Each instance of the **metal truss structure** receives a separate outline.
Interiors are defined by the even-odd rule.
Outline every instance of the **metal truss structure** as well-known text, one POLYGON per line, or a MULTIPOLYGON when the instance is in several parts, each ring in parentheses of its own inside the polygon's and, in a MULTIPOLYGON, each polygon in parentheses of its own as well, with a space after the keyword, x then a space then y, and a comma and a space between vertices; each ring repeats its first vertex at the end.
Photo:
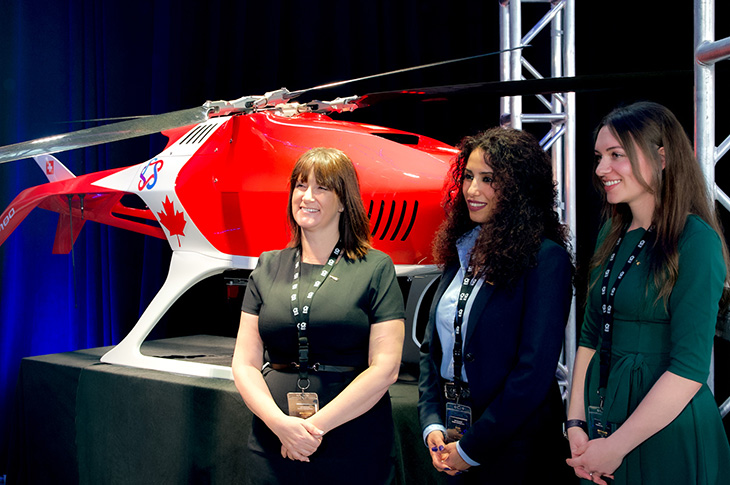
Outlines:
MULTIPOLYGON (((715 181, 715 164, 730 151, 730 134, 719 146, 715 146, 715 64, 720 61, 730 59, 730 37, 715 41, 715 0, 694 0, 695 84, 695 153, 702 167, 711 197, 730 211, 730 197, 718 187, 715 181)), ((522 96, 503 97, 500 101, 501 125, 521 129, 526 122, 548 124, 549 128, 540 142, 545 150, 550 150, 561 203, 562 220, 570 227, 572 246, 576 248, 576 204, 575 181, 576 133, 576 100, 574 91, 552 95, 549 99, 541 95, 535 96, 545 108, 544 113, 524 113, 522 96)), ((533 43, 540 32, 549 27, 550 57, 550 77, 575 77, 575 0, 499 0, 500 46, 501 51, 533 43), (547 5, 547 12, 526 34, 522 35, 522 10, 525 3, 547 5)), ((527 74, 536 80, 544 77, 526 58, 522 48, 505 52, 500 57, 500 81, 517 81, 525 79, 527 74)), ((565 338, 564 350, 558 370, 558 376, 565 399, 571 376, 577 340, 576 303, 574 299, 565 338)), ((730 397, 720 407, 721 416, 726 416, 730 411, 730 397)), ((714 392, 714 363, 708 381, 714 392)))
MULTIPOLYGON (((715 64, 720 61, 730 59, 730 37, 715 41, 715 0, 694 0, 694 40, 695 114, 694 135, 696 156, 702 168, 709 191, 709 194, 713 201, 717 200, 725 209, 730 210, 730 197, 719 188, 715 181, 715 165, 730 149, 730 134, 719 146, 715 146, 716 140, 715 123, 716 119, 715 96, 715 64)), ((730 412, 730 397, 719 408, 723 417, 730 412)), ((710 372, 709 386, 714 389, 714 362, 710 372)))
MULTIPOLYGON (((576 100, 574 92, 552 94, 549 99, 541 95, 535 96, 544 107, 544 111, 540 113, 524 113, 522 96, 503 97, 500 101, 501 125, 521 129, 524 123, 541 123, 549 126, 540 142, 543 149, 551 151, 554 172, 561 204, 561 218, 570 228, 572 247, 576 248, 576 206, 575 177, 576 135, 576 100)), ((500 51, 533 43, 541 32, 549 27, 550 57, 550 77, 575 77, 575 0, 500 0, 500 51), (525 3, 543 4, 536 7, 547 7, 547 11, 527 34, 522 35, 522 10, 525 3)), ((522 49, 505 52, 500 56, 500 81, 521 81, 528 75, 535 80, 544 77, 527 59, 522 49)), ((564 400, 567 396, 576 348, 577 333, 575 296, 566 330, 563 355, 557 372, 564 400)))

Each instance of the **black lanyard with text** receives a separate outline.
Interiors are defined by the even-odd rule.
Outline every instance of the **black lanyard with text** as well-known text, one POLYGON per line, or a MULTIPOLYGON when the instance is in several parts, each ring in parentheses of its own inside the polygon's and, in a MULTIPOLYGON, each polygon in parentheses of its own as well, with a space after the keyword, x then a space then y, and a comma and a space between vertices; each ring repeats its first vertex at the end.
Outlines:
POLYGON ((462 329, 463 319, 467 303, 479 278, 474 277, 472 273, 473 269, 469 266, 463 279, 457 303, 457 310, 454 321, 454 346, 453 350, 454 368, 454 382, 456 385, 457 396, 461 395, 462 391, 465 387, 461 377, 461 373, 463 365, 463 342, 462 329))
POLYGON ((306 387, 303 387, 302 381, 308 381, 309 344, 307 334, 307 328, 309 320, 309 315, 313 297, 316 292, 323 284, 329 274, 333 269, 341 253, 340 241, 337 242, 327 262, 316 277, 314 282, 307 292, 302 306, 300 296, 300 274, 302 267, 301 249, 297 249, 295 268, 292 286, 292 292, 290 300, 292 313, 297 326, 299 358, 298 366, 299 370, 299 379, 297 384, 303 392, 309 386, 308 382, 306 387))
MULTIPOLYGON (((603 275, 601 290, 602 312, 602 324, 603 324, 600 354, 600 370, 599 393, 603 393, 607 385, 610 366, 614 312, 614 302, 616 291, 629 269, 631 268, 639 253, 654 234, 654 225, 646 230, 624 265, 621 271, 617 276, 612 287, 608 289, 609 279, 619 248, 626 234, 626 228, 618 239, 608 261, 607 267, 603 275)), ((601 408, 603 404, 603 394, 601 394, 601 408)))

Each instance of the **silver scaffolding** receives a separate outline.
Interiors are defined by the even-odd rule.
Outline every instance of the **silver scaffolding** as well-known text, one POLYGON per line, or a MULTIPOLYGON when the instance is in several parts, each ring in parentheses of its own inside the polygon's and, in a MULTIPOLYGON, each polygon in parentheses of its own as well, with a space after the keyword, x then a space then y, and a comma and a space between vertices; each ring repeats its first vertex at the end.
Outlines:
MULTIPOLYGON (((695 153, 702 167, 711 197, 730 211, 730 197, 715 184, 715 165, 730 149, 730 134, 719 146, 715 146, 715 64, 720 61, 730 59, 730 37, 715 41, 715 0, 694 0, 695 57, 694 61, 695 81, 695 153)), ((554 171, 561 201, 562 219, 570 228, 572 246, 576 249, 576 197, 575 190, 576 134, 575 127, 576 105, 575 92, 553 94, 550 100, 542 96, 536 96, 546 108, 546 113, 523 113, 521 96, 503 97, 500 101, 501 125, 521 129, 524 123, 549 123, 550 127, 540 143, 546 150, 551 150, 554 171)), ((575 0, 499 0, 500 50, 530 44, 543 29, 550 25, 551 77, 575 77, 575 0), (548 11, 526 35, 522 35, 522 3, 536 3, 548 5, 548 11)), ((544 77, 526 60, 523 50, 514 50, 500 55, 500 81, 525 80, 524 71, 536 79, 544 77)), ((564 351, 558 371, 562 389, 567 390, 571 376, 577 339, 576 305, 574 299, 565 338, 564 351)), ((723 417, 730 413, 730 397, 719 408, 723 417)), ((714 366, 710 371, 709 383, 714 392, 714 366)))
MULTIPOLYGON (((576 123, 576 100, 574 92, 552 94, 549 99, 541 95, 536 96, 545 109, 542 113, 523 113, 522 96, 501 97, 500 101, 501 125, 521 129, 524 123, 541 123, 550 125, 540 143, 543 148, 552 152, 553 171, 557 184, 562 219, 570 229, 572 247, 576 249, 576 193, 575 189, 576 123)), ((540 32, 550 26, 550 77, 575 77, 575 0, 499 0, 499 31, 501 51, 533 43, 540 32), (522 3, 542 4, 548 10, 537 23, 526 34, 522 34, 522 3)), ((518 49, 501 53, 500 58, 500 81, 522 81, 526 73, 536 80, 544 77, 527 59, 524 50, 518 49)), ((557 373, 564 399, 567 395, 576 349, 577 333, 575 296, 572 305, 564 343, 564 349, 557 373)))
MULTIPOLYGON (((695 118, 694 129, 695 153, 703 171, 711 199, 719 202, 730 211, 730 198, 715 183, 715 165, 730 149, 730 134, 719 146, 715 145, 716 136, 715 125, 716 116, 715 103, 715 64, 720 61, 730 59, 730 37, 715 41, 715 0, 694 0, 694 48, 695 118)), ((720 413, 724 418, 730 410, 730 397, 720 407, 720 413)), ((714 361, 710 370, 709 385, 714 390, 714 361)))

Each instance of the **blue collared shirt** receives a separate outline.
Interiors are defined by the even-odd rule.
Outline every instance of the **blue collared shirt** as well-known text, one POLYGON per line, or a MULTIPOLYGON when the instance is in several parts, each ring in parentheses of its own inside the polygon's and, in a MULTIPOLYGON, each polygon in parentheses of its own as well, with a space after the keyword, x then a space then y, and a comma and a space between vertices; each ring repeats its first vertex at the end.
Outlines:
MULTIPOLYGON (((436 310, 435 321, 442 351, 442 359, 440 371, 441 377, 450 381, 454 379, 454 365, 453 352, 455 341, 454 322, 457 310, 458 300, 464 276, 468 267, 472 249, 482 227, 477 226, 459 239, 456 245, 460 263, 460 267, 449 286, 440 299, 436 310)), ((480 278, 475 285, 472 293, 472 297, 467 301, 462 322, 461 334, 467 336, 469 315, 474 301, 473 296, 478 293, 484 281, 480 278)), ((461 380, 468 383, 468 377, 466 373, 466 368, 462 365, 461 380)), ((465 337, 462 342, 462 355, 465 342, 465 337)))
MULTIPOLYGON (((460 263, 460 267, 450 284, 442 296, 437 306, 435 317, 435 323, 442 349, 442 360, 440 370, 441 377, 450 381, 454 379, 454 367, 453 350, 455 342, 454 322, 456 314, 459 294, 474 245, 482 226, 478 226, 465 234, 457 241, 456 245, 460 263)), ((474 298, 470 298, 467 302, 462 322, 462 335, 467 335, 468 321, 474 298)), ((423 432, 424 443, 431 432, 438 430, 445 434, 446 428, 441 423, 428 425, 423 432)), ((457 449, 462 459, 472 466, 476 466, 480 464, 469 458, 457 442, 457 449)), ((477 294, 483 283, 483 279, 479 278, 472 292, 472 296, 477 294)), ((465 382, 469 382, 465 366, 462 366, 461 379, 465 382)), ((462 343, 464 346, 466 338, 462 343)))

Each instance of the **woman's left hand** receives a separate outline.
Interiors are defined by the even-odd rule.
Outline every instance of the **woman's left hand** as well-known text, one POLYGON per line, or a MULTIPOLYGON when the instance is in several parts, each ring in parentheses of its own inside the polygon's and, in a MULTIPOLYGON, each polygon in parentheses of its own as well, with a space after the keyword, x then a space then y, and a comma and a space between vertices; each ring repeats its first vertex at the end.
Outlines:
MULTIPOLYGON (((573 427, 567 430, 570 444, 571 458, 574 459, 579 457, 585 450, 585 446, 589 440, 587 433, 579 427, 573 427)), ((592 478, 586 470, 579 466, 577 467, 573 467, 575 475, 580 478, 588 480, 592 480, 592 478)), ((569 458, 566 462, 570 465, 571 462, 569 458)))
POLYGON ((453 476, 465 471, 472 466, 463 460, 457 449, 456 442, 446 444, 442 453, 442 463, 449 469, 444 472, 453 476))
MULTIPOLYGON (((308 457, 312 454, 306 454, 298 453, 288 448, 282 443, 281 452, 281 456, 288 459, 307 462, 310 461, 308 457)), ((320 430, 313 424, 306 419, 303 424, 305 429, 315 438, 321 443, 323 436, 323 432, 320 430)))
POLYGON ((614 479, 613 473, 622 463, 624 455, 613 446, 610 440, 603 438, 598 438, 587 442, 580 447, 573 453, 574 457, 567 460, 568 465, 576 469, 582 469, 589 474, 590 479, 594 482, 603 485, 607 485, 603 477, 614 479))
POLYGON ((296 458, 294 456, 286 447, 286 446, 282 444, 281 449, 281 456, 288 459, 293 460, 302 461, 304 460, 299 460, 296 458))
POLYGON ((284 445, 282 443, 281 450, 281 456, 290 460, 295 461, 309 462, 309 458, 302 455, 296 453, 290 450, 284 445))

